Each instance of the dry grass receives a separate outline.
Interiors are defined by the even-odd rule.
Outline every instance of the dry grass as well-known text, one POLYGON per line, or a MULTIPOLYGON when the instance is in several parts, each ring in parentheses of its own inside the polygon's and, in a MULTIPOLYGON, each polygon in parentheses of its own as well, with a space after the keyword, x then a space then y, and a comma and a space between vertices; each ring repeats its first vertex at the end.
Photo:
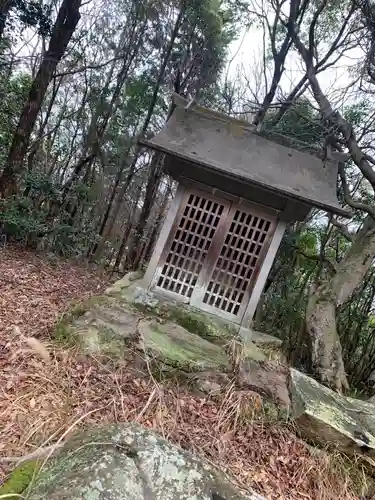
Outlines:
MULTIPOLYGON (((137 376, 125 366, 113 367, 105 360, 83 357, 75 349, 67 350, 47 345, 51 360, 46 362, 20 339, 13 339, 3 351, 8 356, 8 364, 1 369, 0 418, 0 452, 3 457, 23 456, 66 437, 78 428, 105 423, 137 421, 162 433, 168 439, 204 457, 227 472, 232 479, 245 490, 251 487, 271 499, 358 499, 344 466, 339 469, 337 460, 333 463, 325 457, 312 457, 304 445, 284 425, 266 424, 262 418, 262 410, 245 391, 235 391, 231 386, 221 397, 213 399, 196 397, 181 387, 158 384, 150 377, 144 374, 137 376), (18 356, 11 356, 15 350, 18 356)), ((5 462, 0 461, 3 476, 15 462, 5 462)))
MULTIPOLYGON (((13 316, 18 328, 14 327, 6 309, 12 306, 1 297, 0 318, 8 317, 8 323, 0 336, 0 473, 4 477, 14 465, 16 459, 41 448, 66 439, 78 428, 107 423, 137 421, 148 427, 156 429, 173 442, 202 456, 225 471, 234 482, 245 490, 252 488, 270 499, 283 499, 346 500, 358 498, 358 490, 354 480, 361 481, 357 474, 350 476, 347 462, 338 457, 313 457, 302 442, 283 424, 265 424, 262 407, 252 393, 236 390, 231 386, 218 398, 204 398, 193 395, 186 388, 157 383, 148 372, 135 374, 128 365, 114 366, 110 360, 83 356, 75 349, 64 349, 50 343, 46 334, 39 337, 43 345, 24 339, 37 332, 37 322, 28 330, 28 314, 13 316)), ((98 277, 91 288, 81 284, 91 282, 79 275, 80 284, 70 285, 79 295, 92 293, 100 282, 98 277)), ((52 313, 47 313, 49 324, 45 321, 43 331, 48 331, 61 309, 57 305, 52 313)), ((52 289, 55 278, 60 286, 67 278, 51 276, 44 262, 43 272, 48 274, 47 280, 52 289)), ((35 304, 32 315, 37 319, 39 306, 35 304)), ((33 300, 34 290, 29 289, 29 300, 33 300)), ((39 316, 48 310, 42 306, 39 316)), ((26 277, 28 267, 22 266, 26 277)), ((69 303, 65 298, 63 308, 69 303)))

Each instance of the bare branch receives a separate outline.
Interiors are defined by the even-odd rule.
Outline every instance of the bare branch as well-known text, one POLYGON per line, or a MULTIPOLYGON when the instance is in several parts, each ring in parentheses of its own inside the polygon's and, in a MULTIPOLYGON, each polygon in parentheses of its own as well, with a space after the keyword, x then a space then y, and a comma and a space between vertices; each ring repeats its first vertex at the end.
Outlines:
POLYGON ((358 201, 353 198, 350 193, 346 178, 344 164, 339 162, 339 167, 338 169, 340 178, 342 185, 345 203, 346 202, 351 208, 363 211, 369 215, 375 220, 375 211, 373 208, 366 204, 358 201))
POLYGON ((309 80, 314 97, 319 106, 323 118, 340 132, 344 137, 347 146, 354 162, 371 185, 375 192, 375 173, 361 148, 359 147, 354 130, 351 124, 345 120, 338 110, 334 110, 325 94, 323 92, 316 76, 316 69, 313 64, 313 58, 311 52, 305 47, 297 33, 296 27, 291 24, 287 27, 297 49, 305 63, 307 76, 309 80))
POLYGON ((354 240, 354 235, 352 235, 349 231, 347 226, 344 225, 346 224, 341 223, 332 217, 330 220, 331 224, 338 228, 343 236, 350 242, 353 242, 354 240))

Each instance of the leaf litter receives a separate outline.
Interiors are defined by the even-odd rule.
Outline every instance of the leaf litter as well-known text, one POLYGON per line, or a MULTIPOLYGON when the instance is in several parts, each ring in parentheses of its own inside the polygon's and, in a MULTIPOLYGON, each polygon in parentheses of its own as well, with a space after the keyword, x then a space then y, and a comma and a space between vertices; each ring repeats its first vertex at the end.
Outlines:
POLYGON ((136 372, 125 364, 115 366, 111 360, 82 355, 76 348, 64 348, 53 343, 49 335, 56 321, 72 304, 101 292, 109 283, 109 277, 97 270, 61 261, 53 263, 39 255, 9 247, 0 251, 0 480, 5 479, 18 459, 65 440, 78 429, 100 424, 134 421, 160 432, 169 440, 205 458, 212 464, 218 467, 241 489, 246 492, 251 488, 271 500, 298 500, 302 499, 329 500, 337 499, 348 500, 358 498, 358 486, 344 467, 338 467, 329 455, 313 456, 304 443, 297 438, 285 424, 267 421, 261 404, 251 391, 236 391, 232 386, 218 397, 204 397, 194 394, 176 384, 156 382, 150 373, 136 372))

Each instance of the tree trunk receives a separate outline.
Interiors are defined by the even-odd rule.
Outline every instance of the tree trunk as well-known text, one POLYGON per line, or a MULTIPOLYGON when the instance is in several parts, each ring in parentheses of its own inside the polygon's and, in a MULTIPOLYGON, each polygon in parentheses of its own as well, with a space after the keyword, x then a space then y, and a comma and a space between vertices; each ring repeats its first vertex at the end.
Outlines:
POLYGON ((255 313, 254 321, 253 325, 254 329, 258 331, 261 329, 261 325, 263 320, 263 310, 266 296, 264 292, 263 292, 259 300, 255 313))
POLYGON ((103 237, 104 231, 105 231, 114 202, 126 165, 126 160, 129 154, 130 148, 126 153, 125 158, 121 163, 118 171, 116 177, 115 182, 112 188, 110 198, 108 202, 107 206, 98 231, 98 236, 100 237, 100 241, 94 244, 92 248, 90 249, 88 257, 96 259, 100 258, 104 248, 104 244, 106 240, 103 237))
POLYGON ((157 217, 146 247, 145 247, 142 258, 142 263, 148 263, 151 257, 159 234, 166 214, 166 210, 170 197, 170 188, 166 192, 163 200, 160 207, 158 216, 157 217))
MULTIPOLYGON (((137 211, 137 207, 139 202, 140 197, 142 188, 142 183, 140 182, 137 188, 136 195, 134 199, 134 204, 129 218, 128 223, 124 231, 121 243, 119 250, 117 254, 115 263, 113 267, 113 271, 119 270, 121 262, 124 256, 128 240, 133 228, 137 211)), ((126 269, 126 260, 124 266, 126 269)))
POLYGON ((150 170, 147 184, 145 197, 140 216, 135 232, 132 251, 129 256, 129 260, 133 270, 137 270, 140 264, 140 260, 142 255, 143 241, 143 234, 146 227, 157 192, 159 188, 162 172, 161 163, 163 154, 159 153, 154 153, 150 166, 150 170))
MULTIPOLYGON (((92 259, 95 260, 101 256, 105 243, 110 237, 122 205, 127 191, 130 185, 135 174, 135 164, 138 157, 135 157, 129 170, 129 171, 117 196, 117 200, 114 207, 112 215, 111 214, 113 203, 112 201, 110 209, 108 212, 108 216, 106 219, 101 238, 95 250, 92 254, 92 259)), ((112 194, 116 195, 117 190, 112 194)))
POLYGON ((63 56, 80 18, 79 9, 81 5, 81 0, 63 0, 58 13, 57 18, 54 24, 50 41, 48 48, 44 55, 38 71, 32 84, 27 101, 23 108, 17 128, 15 132, 5 168, 0 179, 0 195, 5 196, 16 194, 17 190, 17 176, 23 171, 25 158, 28 148, 31 134, 46 93, 49 84, 52 79, 55 69, 63 56))
POLYGON ((369 215, 365 220, 363 227, 357 234, 356 238, 343 259, 338 266, 337 272, 332 278, 328 279, 311 291, 306 312, 306 328, 311 344, 312 369, 321 382, 339 391, 349 388, 343 362, 341 345, 336 326, 336 310, 346 302, 364 278, 372 264, 375 254, 375 222, 369 215))

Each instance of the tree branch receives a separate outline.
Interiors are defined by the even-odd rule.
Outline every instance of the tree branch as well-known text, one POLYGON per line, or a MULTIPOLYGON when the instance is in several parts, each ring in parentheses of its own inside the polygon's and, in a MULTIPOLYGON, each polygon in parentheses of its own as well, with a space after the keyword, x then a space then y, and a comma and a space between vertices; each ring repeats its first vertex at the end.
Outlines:
POLYGON ((354 235, 351 234, 346 226, 342 223, 333 218, 330 219, 331 224, 338 228, 342 234, 349 242, 353 242, 354 240, 354 235))
MULTIPOLYGON (((314 68, 312 55, 302 42, 298 35, 294 25, 290 24, 288 26, 289 32, 297 49, 305 63, 306 67, 306 71, 314 97, 319 106, 323 118, 340 132, 344 137, 347 146, 353 160, 364 176, 369 182, 375 192, 375 173, 364 153, 358 144, 355 133, 351 124, 345 120, 338 110, 334 110, 326 96, 323 92, 316 76, 316 68, 314 68)), ((365 210, 369 213, 368 209, 365 210)))
POLYGON ((345 202, 352 208, 366 212, 369 215, 375 220, 375 211, 373 208, 366 204, 358 201, 353 198, 350 193, 346 178, 344 164, 339 162, 338 170, 343 190, 344 198, 345 202))

